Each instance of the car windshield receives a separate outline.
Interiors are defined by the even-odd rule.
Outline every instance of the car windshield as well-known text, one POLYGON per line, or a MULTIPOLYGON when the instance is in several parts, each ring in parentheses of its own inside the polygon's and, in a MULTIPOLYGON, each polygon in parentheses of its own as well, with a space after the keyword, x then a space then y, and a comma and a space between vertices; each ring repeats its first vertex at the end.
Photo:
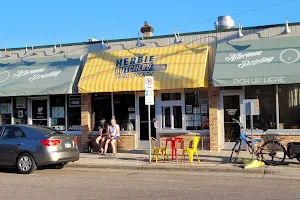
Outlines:
POLYGON ((49 135, 58 134, 63 134, 63 133, 53 128, 45 126, 39 126, 41 125, 35 127, 35 128, 40 130, 44 132, 49 135))

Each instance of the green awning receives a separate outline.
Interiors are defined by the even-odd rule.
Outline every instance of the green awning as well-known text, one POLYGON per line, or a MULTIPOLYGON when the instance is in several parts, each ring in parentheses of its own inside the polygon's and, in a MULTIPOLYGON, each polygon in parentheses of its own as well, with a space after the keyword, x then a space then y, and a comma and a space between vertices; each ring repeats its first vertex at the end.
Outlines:
POLYGON ((233 86, 256 85, 285 84, 296 83, 300 83, 300 37, 284 37, 280 38, 265 39, 229 42, 217 45, 217 49, 216 58, 213 75, 213 80, 214 86, 233 86))
POLYGON ((21 96, 40 95, 63 94, 69 94, 78 93, 77 84, 80 74, 80 70, 81 56, 50 56, 34 58, 35 57, 26 57, 18 59, 12 59, 4 58, 0 59, 0 96, 21 96))

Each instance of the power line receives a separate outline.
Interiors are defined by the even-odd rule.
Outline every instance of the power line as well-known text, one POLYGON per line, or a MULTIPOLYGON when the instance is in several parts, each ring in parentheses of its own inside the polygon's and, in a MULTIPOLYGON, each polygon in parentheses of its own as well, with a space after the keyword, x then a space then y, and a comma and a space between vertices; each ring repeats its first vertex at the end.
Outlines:
MULTIPOLYGON (((282 3, 273 4, 266 6, 252 9, 243 11, 230 14, 230 16, 233 16, 242 14, 251 12, 261 10, 268 8, 274 7, 285 4, 297 1, 298 0, 289 0, 291 1, 280 2, 282 3)), ((173 28, 185 26, 194 24, 201 23, 214 20, 217 18, 208 18, 210 19, 200 20, 202 21, 197 21, 189 23, 179 25, 165 28, 160 29, 156 30, 159 31, 173 28)))
MULTIPOLYGON (((247 13, 252 12, 269 8, 279 6, 284 4, 288 4, 289 3, 299 1, 297 0, 290 0, 288 1, 287 1, 279 3, 269 5, 257 8, 247 10, 230 14, 228 15, 232 16, 239 15, 247 13)), ((163 30, 172 29, 185 26, 201 23, 205 22, 210 21, 216 20, 216 17, 212 18, 210 18, 193 22, 183 24, 174 26, 167 27, 165 28, 157 29, 154 31, 158 32, 163 30)), ((120 37, 117 39, 123 38, 127 38, 137 36, 137 34, 133 35, 132 33, 132 35, 125 37, 120 37)))

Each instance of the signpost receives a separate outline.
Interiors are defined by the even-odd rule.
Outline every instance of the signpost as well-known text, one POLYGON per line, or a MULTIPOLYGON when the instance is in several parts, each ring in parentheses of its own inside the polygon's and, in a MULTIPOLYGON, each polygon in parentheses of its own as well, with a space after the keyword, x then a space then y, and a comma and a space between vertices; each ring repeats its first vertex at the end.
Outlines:
POLYGON ((244 100, 243 102, 245 110, 245 114, 246 116, 249 115, 250 117, 251 136, 252 153, 252 161, 253 159, 254 144, 253 141, 253 115, 260 115, 260 111, 259 100, 257 99, 246 99, 248 100, 244 100))
POLYGON ((154 81, 153 76, 147 76, 146 75, 144 84, 145 86, 145 105, 148 105, 148 123, 149 141, 149 163, 151 163, 151 123, 150 106, 153 105, 154 105, 154 87, 153 85, 154 81))

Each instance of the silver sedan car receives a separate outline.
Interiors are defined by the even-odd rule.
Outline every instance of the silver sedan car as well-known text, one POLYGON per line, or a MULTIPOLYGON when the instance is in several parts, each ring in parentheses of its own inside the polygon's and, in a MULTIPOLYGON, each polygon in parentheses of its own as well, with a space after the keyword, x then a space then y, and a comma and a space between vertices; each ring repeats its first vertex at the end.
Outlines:
POLYGON ((20 173, 27 174, 31 173, 41 166, 52 165, 58 168, 63 168, 63 166, 69 162, 73 162, 79 160, 79 152, 76 139, 74 136, 68 135, 54 129, 45 126, 35 125, 2 125, 0 128, 0 166, 5 167, 16 167, 20 173))

